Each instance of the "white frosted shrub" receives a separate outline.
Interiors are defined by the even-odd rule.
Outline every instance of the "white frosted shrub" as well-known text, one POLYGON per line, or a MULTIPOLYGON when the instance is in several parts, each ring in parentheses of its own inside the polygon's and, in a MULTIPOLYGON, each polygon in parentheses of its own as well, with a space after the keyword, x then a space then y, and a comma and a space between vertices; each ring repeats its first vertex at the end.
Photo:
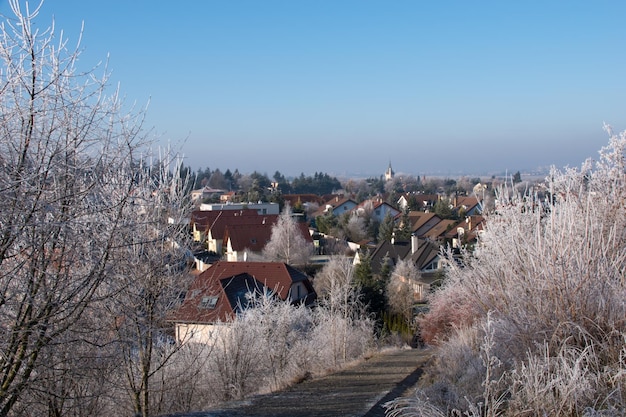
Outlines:
POLYGON ((387 408, 386 415, 388 417, 447 417, 448 414, 443 410, 434 405, 428 396, 419 391, 415 396, 401 397, 383 405, 387 408))
POLYGON ((333 314, 323 306, 316 311, 316 323, 311 335, 311 342, 313 349, 316 353, 314 358, 315 364, 315 371, 322 371, 338 369, 341 365, 365 355, 373 345, 374 337, 374 322, 366 318, 347 318, 337 314, 333 314))
POLYGON ((581 349, 564 345, 557 354, 551 353, 546 344, 543 348, 543 354, 529 354, 527 360, 511 373, 511 396, 510 407, 519 415, 530 415, 537 416, 552 415, 556 416, 565 415, 580 415, 589 404, 593 404, 598 396, 597 388, 597 376, 593 374, 589 361, 594 360, 594 354, 590 348, 581 349))
POLYGON ((330 368, 337 368, 349 361, 361 357, 371 347, 373 339, 373 324, 369 319, 356 316, 345 316, 342 311, 334 310, 322 305, 313 310, 303 305, 294 305, 287 301, 282 301, 266 293, 261 296, 249 296, 250 305, 232 322, 224 325, 224 331, 216 332, 204 368, 206 372, 202 384, 196 387, 196 392, 200 392, 208 386, 212 389, 211 397, 218 401, 237 399, 262 391, 277 390, 303 379, 311 374, 324 373, 330 368))
MULTIPOLYGON (((609 145, 601 150, 598 162, 588 161, 579 169, 553 170, 542 186, 529 189, 522 195, 508 188, 499 189, 495 211, 487 215, 487 225, 473 254, 467 256, 464 267, 458 268, 451 263, 445 288, 431 298, 431 305, 435 307, 422 321, 441 323, 436 339, 447 342, 439 350, 435 375, 455 371, 443 369, 451 366, 450 360, 444 360, 453 350, 450 345, 458 344, 457 350, 470 356, 457 358, 471 368, 480 352, 476 349, 464 350, 473 345, 459 337, 460 327, 452 326, 459 306, 469 306, 473 313, 465 315, 465 325, 484 326, 490 313, 494 321, 492 351, 511 385, 482 399, 488 401, 507 396, 510 415, 578 415, 626 408, 623 379, 623 349, 626 332, 626 224, 625 133, 610 136, 609 145)), ((450 380, 461 397, 473 398, 474 392, 466 390, 470 383, 465 376, 457 381, 450 380)), ((477 404, 468 410, 486 410, 499 408, 489 404, 477 404)), ((486 389, 484 376, 476 375, 474 385, 486 389)), ((476 333, 476 344, 484 345, 476 333)))
POLYGON ((433 404, 443 409, 463 409, 466 404, 463 397, 478 398, 484 393, 480 382, 485 372, 485 368, 480 356, 480 341, 483 331, 476 326, 457 328, 449 338, 438 346, 437 354, 431 367, 430 377, 433 383, 424 389, 422 395, 430 399, 433 404))

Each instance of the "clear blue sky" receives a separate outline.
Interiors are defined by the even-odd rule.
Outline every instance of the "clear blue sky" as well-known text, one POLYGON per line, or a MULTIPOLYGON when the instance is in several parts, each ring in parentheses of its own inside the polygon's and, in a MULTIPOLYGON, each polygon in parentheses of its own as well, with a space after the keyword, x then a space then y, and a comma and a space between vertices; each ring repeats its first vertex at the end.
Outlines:
MULTIPOLYGON (((286 175, 315 173, 380 175, 391 161, 395 172, 417 174, 489 173, 530 169, 540 166, 578 166, 608 142, 602 123, 610 123, 617 132, 626 129, 626 1, 355 1, 193 0, 182 2, 148 0, 46 0, 38 25, 46 26, 54 14, 57 27, 74 40, 84 20, 82 65, 90 66, 110 56, 109 64, 128 101, 150 102, 147 124, 161 134, 161 141, 183 146, 187 165, 251 172, 255 170, 272 175, 277 169, 286 175)), ((7 0, 0 0, 0 13, 8 12, 7 0)))

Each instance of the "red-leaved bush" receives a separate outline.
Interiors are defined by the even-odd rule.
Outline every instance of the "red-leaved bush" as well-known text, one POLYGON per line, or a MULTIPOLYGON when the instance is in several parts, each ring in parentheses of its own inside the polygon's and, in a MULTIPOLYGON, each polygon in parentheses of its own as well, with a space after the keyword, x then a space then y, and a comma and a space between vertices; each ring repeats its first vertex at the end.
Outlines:
POLYGON ((480 316, 479 310, 465 291, 460 286, 447 284, 431 297, 429 304, 429 312, 418 318, 418 323, 423 341, 428 344, 435 345, 444 340, 457 328, 468 327, 480 316))

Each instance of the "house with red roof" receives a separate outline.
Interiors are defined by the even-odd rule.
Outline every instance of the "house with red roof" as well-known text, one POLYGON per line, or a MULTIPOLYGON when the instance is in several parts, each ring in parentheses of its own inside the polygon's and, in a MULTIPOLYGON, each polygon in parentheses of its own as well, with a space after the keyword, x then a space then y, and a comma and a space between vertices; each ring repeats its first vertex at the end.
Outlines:
POLYGON ((207 242, 207 249, 218 254, 222 254, 226 249, 224 245, 225 241, 225 236, 227 228, 237 226, 245 227, 249 226, 251 227, 258 226, 261 228, 271 230, 271 228, 277 221, 279 215, 260 215, 255 212, 254 215, 236 216, 221 216, 215 220, 213 224, 207 229, 206 244, 207 242))
POLYGON ((456 212, 464 216, 474 215, 481 214, 482 208, 481 204, 476 196, 458 196, 453 199, 452 203, 456 212))
POLYGON ((169 316, 168 321, 174 324, 177 342, 188 341, 208 343, 221 332, 226 330, 228 326, 241 312, 250 307, 251 294, 270 294, 284 301, 311 304, 317 297, 308 276, 304 273, 284 263, 272 262, 235 262, 219 261, 197 276, 189 288, 182 305, 169 316))
POLYGON ((292 209, 300 205, 308 205, 312 204, 316 206, 321 206, 324 202, 323 198, 315 194, 283 194, 282 196, 285 203, 289 203, 289 204, 292 209))
POLYGON ((483 216, 479 215, 466 216, 465 220, 461 221, 445 235, 446 239, 452 242, 452 248, 458 248, 464 245, 476 243, 478 237, 480 233, 484 228, 485 224, 485 220, 483 216))
POLYGON ((190 225, 194 241, 199 242, 205 242, 208 232, 218 221, 223 222, 227 218, 250 216, 257 216, 258 214, 256 210, 252 209, 242 209, 240 210, 219 210, 214 211, 196 210, 192 211, 190 219, 190 225))
POLYGON ((412 211, 408 214, 411 225, 411 230, 413 234, 421 238, 433 227, 437 224, 443 220, 440 217, 434 213, 430 213, 418 211, 412 211))
MULTIPOLYGON (((272 236, 272 228, 274 223, 268 223, 261 224, 233 224, 226 227, 223 239, 225 252, 226 260, 232 262, 237 262, 246 261, 252 258, 261 257, 263 249, 272 236)), ((313 240, 306 223, 296 223, 307 244, 313 245, 313 240)))
POLYGON ((458 222, 457 220, 444 219, 439 222, 427 231, 422 237, 431 241, 443 244, 445 240, 446 235, 449 231, 454 230, 458 222))

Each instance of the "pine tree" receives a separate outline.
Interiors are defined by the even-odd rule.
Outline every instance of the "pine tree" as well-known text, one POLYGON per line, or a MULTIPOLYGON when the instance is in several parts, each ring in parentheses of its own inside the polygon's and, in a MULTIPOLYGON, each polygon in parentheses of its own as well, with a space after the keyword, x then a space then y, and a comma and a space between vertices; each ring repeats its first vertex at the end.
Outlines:
POLYGON ((387 213, 382 222, 379 226, 378 231, 378 242, 390 241, 393 236, 394 229, 395 225, 394 220, 390 213, 387 213))

